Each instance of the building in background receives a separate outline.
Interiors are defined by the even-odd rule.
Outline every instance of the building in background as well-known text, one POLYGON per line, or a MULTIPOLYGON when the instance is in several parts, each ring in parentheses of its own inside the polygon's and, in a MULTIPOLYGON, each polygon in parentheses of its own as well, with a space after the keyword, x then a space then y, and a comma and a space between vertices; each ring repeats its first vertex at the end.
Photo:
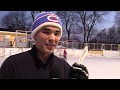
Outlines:
POLYGON ((4 31, 0 31, 0 47, 6 47, 4 48, 11 47, 11 48, 14 47, 12 48, 17 47, 28 47, 28 43, 29 43, 27 39, 31 37, 28 37, 29 33, 28 35, 27 32, 28 31, 16 30, 16 32, 4 31))

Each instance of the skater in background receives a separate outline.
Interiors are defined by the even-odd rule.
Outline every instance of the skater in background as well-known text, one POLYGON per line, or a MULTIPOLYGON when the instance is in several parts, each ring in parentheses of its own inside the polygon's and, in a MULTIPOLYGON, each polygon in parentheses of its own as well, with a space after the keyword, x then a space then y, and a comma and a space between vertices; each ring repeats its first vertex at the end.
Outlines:
POLYGON ((65 47, 64 50, 63 55, 65 60, 67 60, 67 52, 65 47))
POLYGON ((72 66, 67 63, 66 60, 62 60, 62 59, 54 55, 54 50, 55 50, 62 35, 63 30, 62 29, 62 24, 60 18, 55 14, 51 12, 42 12, 35 17, 35 20, 32 25, 32 30, 31 34, 32 38, 35 42, 35 45, 33 45, 32 49, 28 51, 13 55, 12 55, 5 60, 1 66, 0 71, 0 79, 52 79, 56 78, 61 79, 88 79, 88 73, 87 69, 84 65, 80 65, 76 63, 75 62, 72 66))
POLYGON ((13 41, 10 41, 9 44, 10 47, 13 47, 13 41))

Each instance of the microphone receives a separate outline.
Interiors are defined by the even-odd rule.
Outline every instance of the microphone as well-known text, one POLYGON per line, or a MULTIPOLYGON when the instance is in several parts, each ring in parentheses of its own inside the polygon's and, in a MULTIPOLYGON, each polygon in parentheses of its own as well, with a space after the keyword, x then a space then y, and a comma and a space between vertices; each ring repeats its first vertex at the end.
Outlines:
POLYGON ((61 79, 62 78, 62 74, 60 70, 56 68, 52 68, 49 73, 50 75, 50 79, 61 79))

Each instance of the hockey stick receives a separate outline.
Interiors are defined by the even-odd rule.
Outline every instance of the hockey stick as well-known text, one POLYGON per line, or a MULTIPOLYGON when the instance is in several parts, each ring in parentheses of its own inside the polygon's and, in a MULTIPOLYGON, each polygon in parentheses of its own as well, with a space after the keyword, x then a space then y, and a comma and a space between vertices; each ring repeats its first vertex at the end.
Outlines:
POLYGON ((83 48, 83 53, 81 54, 77 63, 80 64, 82 64, 83 61, 88 54, 88 46, 85 46, 84 50, 83 48))

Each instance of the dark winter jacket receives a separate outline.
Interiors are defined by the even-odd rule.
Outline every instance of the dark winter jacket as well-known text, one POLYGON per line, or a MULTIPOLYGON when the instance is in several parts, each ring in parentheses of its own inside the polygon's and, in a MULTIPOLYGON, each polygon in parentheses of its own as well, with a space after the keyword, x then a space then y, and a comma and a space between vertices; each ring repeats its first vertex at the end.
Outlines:
POLYGON ((35 46, 33 46, 33 48, 31 50, 24 52, 14 55, 11 56, 6 59, 3 63, 0 70, 0 79, 50 79, 54 78, 65 79, 69 79, 70 77, 70 65, 64 60, 59 58, 53 54, 51 55, 50 56, 47 61, 46 64, 43 64, 40 59, 37 58, 37 50, 35 46))

